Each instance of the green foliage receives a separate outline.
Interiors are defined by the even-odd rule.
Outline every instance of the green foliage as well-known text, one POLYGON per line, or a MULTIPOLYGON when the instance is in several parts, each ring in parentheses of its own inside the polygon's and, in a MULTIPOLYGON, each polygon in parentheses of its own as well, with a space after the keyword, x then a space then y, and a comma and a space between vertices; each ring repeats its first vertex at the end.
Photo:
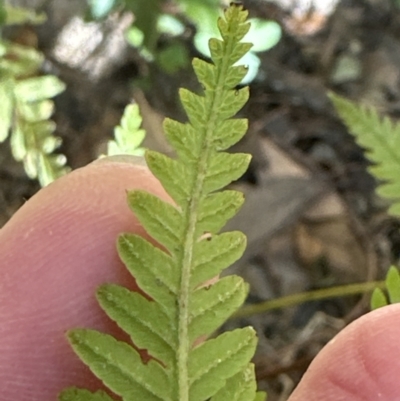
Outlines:
MULTIPOLYGON (((375 109, 364 106, 361 106, 339 96, 332 94, 330 96, 338 113, 354 136, 358 144, 362 146, 366 151, 366 156, 374 164, 368 168, 372 175, 380 181, 377 190, 378 194, 389 201, 391 205, 388 212, 396 217, 400 216, 400 155, 399 151, 400 141, 400 124, 392 122, 387 116, 381 117, 375 109)), ((375 288, 372 295, 371 302, 371 309, 376 309, 387 305, 390 303, 396 303, 400 302, 400 274, 397 268, 391 266, 388 272, 385 280, 387 296, 381 288, 375 288)))
MULTIPOLYGON (((96 19, 103 18, 110 12, 119 6, 132 11, 135 16, 135 22, 126 35, 127 41, 133 46, 140 49, 142 56, 150 61, 156 61, 166 72, 173 73, 186 66, 189 60, 186 47, 180 43, 173 40, 162 50, 155 49, 160 34, 165 34, 172 38, 181 35, 185 30, 185 25, 180 21, 179 16, 165 14, 163 10, 163 0, 89 0, 91 16, 96 19)), ((216 22, 221 13, 221 0, 175 0, 182 13, 196 28, 196 33, 194 37, 194 44, 198 51, 207 57, 211 57, 208 47, 208 40, 213 37, 220 37, 216 22)), ((254 18, 250 20, 251 27, 244 40, 253 43, 253 49, 238 63, 248 65, 249 71, 241 83, 243 84, 251 82, 256 76, 261 61, 256 54, 270 49, 278 43, 282 34, 280 25, 274 21, 254 18)))
MULTIPOLYGON (((11 131, 10 141, 12 153, 15 159, 23 162, 26 173, 31 179, 38 179, 43 187, 69 170, 65 167, 66 160, 63 155, 54 155, 53 152, 61 145, 61 139, 53 135, 55 130, 55 124, 50 119, 54 109, 54 104, 50 99, 63 91, 66 86, 54 75, 39 76, 40 70, 44 60, 43 55, 35 49, 6 41, 0 38, 0 142, 6 141, 11 131)), ((43 15, 21 8, 4 6, 5 24, 34 23, 41 23, 44 19, 43 15)))
MULTIPOLYGON (((227 332, 199 344, 198 339, 210 336, 243 302, 247 293, 247 286, 239 276, 228 276, 209 283, 224 269, 242 255, 247 238, 240 232, 217 233, 243 203, 243 194, 226 190, 216 192, 244 173, 250 160, 250 155, 223 152, 245 135, 247 121, 243 119, 231 119, 242 107, 248 99, 248 88, 234 89, 248 71, 244 66, 233 66, 250 48, 251 44, 240 42, 250 27, 246 20, 247 13, 240 6, 232 5, 218 23, 223 40, 212 39, 209 44, 214 65, 195 58, 192 65, 204 91, 200 96, 182 88, 180 92, 181 101, 189 117, 189 123, 184 124, 167 118, 164 126, 169 143, 176 149, 177 160, 152 151, 146 151, 146 161, 151 171, 160 181, 175 203, 170 204, 145 191, 138 190, 128 193, 128 204, 148 233, 161 247, 156 246, 138 235, 122 234, 118 240, 119 255, 147 297, 117 285, 105 284, 98 289, 97 298, 103 310, 130 336, 133 343, 140 349, 146 349, 152 359, 143 364, 140 354, 130 345, 105 334, 90 329, 76 329, 68 332, 69 341, 77 354, 104 383, 107 387, 125 400, 166 401, 258 401, 265 399, 264 393, 257 393, 253 366, 250 362, 256 346, 256 334, 250 327, 227 332)), ((80 389, 69 389, 60 394, 60 401, 111 401, 110 397, 101 392, 93 393, 80 389)))
POLYGON ((382 289, 376 287, 372 295, 371 302, 371 308, 372 310, 391 304, 400 302, 400 274, 399 270, 395 267, 391 266, 386 276, 385 282, 387 295, 385 293, 382 289))
POLYGON ((382 182, 377 187, 377 193, 382 197, 390 201, 391 205, 389 209, 389 213, 395 216, 400 216, 400 155, 399 151, 400 147, 400 124, 392 122, 387 116, 381 117, 376 110, 365 106, 360 106, 350 101, 336 95, 331 94, 331 98, 339 115, 348 127, 350 132, 354 135, 356 140, 359 145, 366 149, 366 156, 373 164, 369 169, 372 175, 382 182))
MULTIPOLYGON (((257 75, 260 64, 260 60, 256 53, 267 51, 276 45, 279 41, 282 34, 280 26, 277 22, 257 18, 253 18, 248 21, 251 23, 251 28, 244 38, 245 41, 253 44, 252 49, 237 63, 247 65, 249 69, 248 73, 243 79, 241 84, 246 84, 251 82, 257 75)), ((194 39, 195 47, 205 56, 209 57, 210 53, 208 47, 208 42, 211 37, 218 36, 218 30, 213 18, 212 23, 203 14, 198 12, 194 8, 194 12, 187 14, 195 21, 197 28, 197 32, 194 39)), ((218 13, 218 9, 214 9, 213 14, 209 8, 210 17, 214 15, 214 13, 218 13)))
POLYGON ((27 23, 32 24, 40 24, 46 21, 46 15, 43 13, 38 13, 34 11, 22 7, 18 7, 12 6, 1 1, 0 4, 0 25, 8 25, 23 24, 27 23))
POLYGON ((146 134, 144 130, 140 128, 142 122, 142 118, 137 104, 130 104, 125 109, 119 126, 114 129, 114 140, 108 142, 107 156, 126 154, 141 156, 144 154, 144 148, 140 147, 140 146, 144 139, 146 134))

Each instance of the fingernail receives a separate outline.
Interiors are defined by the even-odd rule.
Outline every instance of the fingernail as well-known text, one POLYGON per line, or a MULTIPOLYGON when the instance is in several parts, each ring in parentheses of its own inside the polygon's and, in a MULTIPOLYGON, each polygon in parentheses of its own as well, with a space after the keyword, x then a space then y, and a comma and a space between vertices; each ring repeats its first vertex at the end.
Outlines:
POLYGON ((97 159, 90 164, 94 164, 113 163, 126 163, 130 164, 143 166, 147 166, 145 159, 141 156, 129 155, 114 155, 112 156, 107 156, 97 159))

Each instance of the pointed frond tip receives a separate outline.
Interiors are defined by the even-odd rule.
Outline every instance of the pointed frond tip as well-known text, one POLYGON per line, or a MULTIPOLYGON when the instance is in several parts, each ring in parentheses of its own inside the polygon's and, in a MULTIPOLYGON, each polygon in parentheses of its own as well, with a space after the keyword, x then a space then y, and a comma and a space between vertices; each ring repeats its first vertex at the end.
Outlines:
POLYGON ((389 213, 395 216, 400 216, 400 186, 398 177, 400 173, 400 124, 392 121, 387 117, 380 116, 376 110, 370 107, 359 105, 342 97, 331 93, 330 97, 339 115, 348 128, 350 133, 354 136, 357 143, 366 150, 366 157, 373 163, 369 168, 370 173, 379 181, 377 189, 377 193, 390 202, 389 213))
POLYGON ((142 118, 140 114, 139 107, 137 104, 129 104, 125 109, 119 126, 115 127, 114 132, 114 140, 108 141, 107 150, 107 156, 126 154, 130 155, 143 156, 144 152, 144 148, 140 147, 145 137, 145 131, 140 128, 142 123, 142 118))
MULTIPOLYGON (((221 190, 242 175, 248 167, 250 156, 246 154, 232 154, 225 151, 242 138, 247 130, 247 119, 232 117, 243 107, 249 96, 248 88, 236 89, 246 72, 246 67, 234 65, 249 49, 251 45, 240 42, 248 30, 247 13, 241 6, 231 5, 218 23, 222 39, 211 39, 210 44, 212 64, 196 58, 192 65, 203 90, 201 94, 195 94, 185 89, 180 90, 180 98, 188 117, 186 124, 166 118, 164 125, 167 139, 176 151, 177 159, 152 151, 145 151, 147 165, 173 200, 170 204, 145 191, 137 190, 128 193, 128 205, 153 241, 128 233, 120 235, 117 246, 121 258, 142 292, 133 292, 117 285, 105 284, 98 289, 97 298, 102 308, 130 337, 135 347, 93 330, 77 329, 69 332, 69 340, 76 353, 105 384, 110 390, 125 400, 170 401, 264 401, 265 395, 256 392, 254 368, 250 361, 255 351, 257 341, 255 331, 249 327, 228 332, 199 343, 199 338, 203 339, 213 334, 243 303, 248 291, 248 285, 238 276, 217 277, 222 271, 241 257, 246 246, 246 237, 240 232, 219 232, 243 204, 244 198, 241 193, 231 190, 221 190), (144 364, 138 349, 145 349, 148 361, 144 364)), ((102 392, 92 393, 79 389, 72 389, 62 393, 60 401, 110 401, 109 396, 102 392)))

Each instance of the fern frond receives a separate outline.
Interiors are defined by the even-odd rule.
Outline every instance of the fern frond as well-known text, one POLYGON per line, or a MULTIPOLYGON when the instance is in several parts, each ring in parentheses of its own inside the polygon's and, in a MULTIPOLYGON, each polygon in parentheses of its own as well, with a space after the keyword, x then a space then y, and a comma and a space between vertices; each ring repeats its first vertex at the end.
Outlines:
MULTIPOLYGON (((185 124, 167 119, 164 125, 167 137, 177 154, 176 160, 156 152, 146 151, 145 155, 148 166, 174 201, 174 206, 144 191, 132 191, 128 196, 129 205, 147 232, 162 247, 157 247, 138 235, 122 234, 118 240, 119 255, 147 297, 116 285, 103 285, 97 292, 98 301, 107 315, 128 333, 136 346, 147 351, 152 360, 145 364, 141 362, 140 354, 131 346, 99 332, 83 329, 69 331, 68 337, 76 353, 105 384, 125 401, 207 401, 261 401, 265 395, 257 393, 253 365, 249 363, 255 351, 256 339, 255 331, 249 327, 228 332, 198 344, 199 337, 208 337, 244 302, 248 289, 242 278, 234 276, 208 282, 242 255, 247 238, 240 232, 217 233, 243 204, 243 195, 233 191, 217 192, 244 173, 250 161, 250 155, 223 152, 245 134, 248 122, 243 119, 231 119, 248 99, 248 88, 235 89, 247 72, 246 67, 233 65, 251 48, 250 44, 240 42, 250 27, 246 22, 247 14, 240 6, 232 4, 217 23, 223 40, 211 39, 210 46, 213 64, 195 58, 193 65, 196 75, 204 90, 200 96, 187 90, 180 90, 180 97, 190 122, 185 124)), ((61 401, 97 401, 97 395, 79 390, 69 390, 60 396, 61 401)))
POLYGON ((143 156, 145 149, 140 146, 144 139, 146 134, 144 130, 140 128, 142 123, 142 118, 137 104, 130 104, 125 109, 119 126, 114 129, 114 140, 109 141, 108 143, 107 156, 126 154, 131 155, 143 156))
POLYGON ((344 98, 331 94, 330 96, 338 113, 350 131, 355 137, 357 143, 365 149, 367 158, 374 164, 368 169, 374 177, 381 181, 376 190, 380 196, 390 201, 391 205, 388 212, 395 216, 400 216, 400 186, 399 182, 400 170, 400 154, 398 150, 400 147, 400 124, 392 122, 387 116, 381 117, 375 109, 368 107, 359 105, 344 98))
POLYGON ((2 7, 4 7, 5 18, 4 21, 4 25, 29 24, 41 24, 45 22, 47 18, 44 12, 37 12, 31 9, 23 7, 19 7, 8 4, 6 4, 2 7))
MULTIPOLYGON (((372 108, 359 105, 335 94, 330 94, 330 97, 339 115, 355 138, 358 144, 366 150, 366 156, 374 164, 368 168, 372 175, 380 181, 376 190, 381 197, 389 200, 390 204, 388 212, 396 217, 400 216, 400 155, 399 151, 400 143, 400 124, 392 121, 386 116, 380 116, 376 110, 372 108)), ((376 309, 392 303, 400 302, 400 274, 397 268, 391 266, 385 279, 387 294, 380 288, 375 288, 371 298, 371 309, 376 309)))
MULTIPOLYGON (((69 170, 65 166, 66 160, 63 155, 54 155, 53 153, 61 144, 61 139, 54 136, 55 124, 50 119, 54 109, 54 104, 50 99, 62 92, 66 86, 56 77, 51 75, 43 76, 37 76, 43 61, 43 56, 34 49, 0 40, 0 142, 4 142, 11 130, 11 136, 10 140, 12 153, 15 159, 23 162, 26 173, 32 179, 38 179, 43 187, 69 170)), ((24 14, 23 9, 14 14, 15 18, 30 18, 30 14, 24 14)))

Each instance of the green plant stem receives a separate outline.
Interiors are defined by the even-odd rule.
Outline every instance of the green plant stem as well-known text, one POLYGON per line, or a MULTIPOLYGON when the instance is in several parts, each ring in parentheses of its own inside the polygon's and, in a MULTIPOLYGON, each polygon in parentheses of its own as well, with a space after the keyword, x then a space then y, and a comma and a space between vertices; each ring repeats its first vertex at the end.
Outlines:
POLYGON ((336 297, 340 297, 361 294, 378 288, 385 289, 385 281, 372 281, 374 282, 359 283, 339 286, 321 289, 299 293, 262 302, 257 304, 244 306, 231 317, 234 318, 238 318, 245 317, 270 311, 276 309, 285 308, 307 302, 312 301, 336 297))
MULTIPOLYGON (((178 385, 179 401, 189 401, 188 370, 189 343, 188 338, 189 308, 190 277, 193 255, 193 247, 196 224, 198 217, 198 211, 199 203, 201 198, 209 160, 213 147, 212 139, 218 118, 219 110, 219 106, 222 102, 224 82, 229 67, 228 56, 226 56, 222 59, 213 100, 209 108, 204 138, 204 149, 200 156, 198 164, 197 172, 188 209, 190 218, 187 220, 186 229, 184 251, 182 259, 182 273, 180 289, 179 308, 179 321, 178 326, 179 340, 179 344, 177 356, 178 369, 178 385)), ((232 41, 228 41, 227 44, 228 49, 227 54, 231 54, 232 41)))

